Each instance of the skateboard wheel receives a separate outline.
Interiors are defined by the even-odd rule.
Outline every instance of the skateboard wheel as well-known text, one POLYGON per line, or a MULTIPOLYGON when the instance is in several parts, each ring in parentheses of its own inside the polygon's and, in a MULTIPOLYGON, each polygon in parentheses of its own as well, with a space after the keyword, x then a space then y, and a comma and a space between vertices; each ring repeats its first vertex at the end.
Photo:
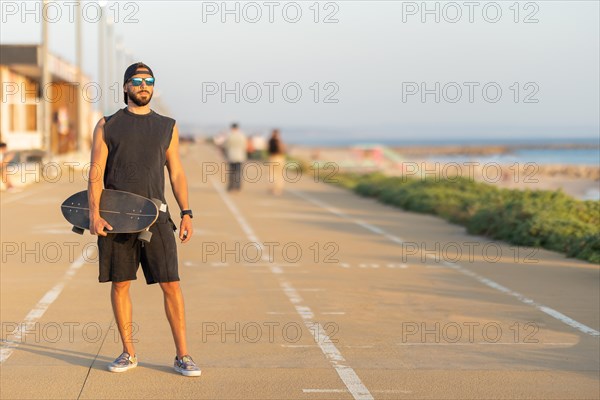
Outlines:
POLYGON ((79 234, 79 235, 83 235, 85 230, 76 226, 73 226, 72 229, 73 232, 79 234))
POLYGON ((152 232, 146 230, 141 232, 140 232, 137 239, 143 242, 148 243, 151 241, 152 233, 152 232))

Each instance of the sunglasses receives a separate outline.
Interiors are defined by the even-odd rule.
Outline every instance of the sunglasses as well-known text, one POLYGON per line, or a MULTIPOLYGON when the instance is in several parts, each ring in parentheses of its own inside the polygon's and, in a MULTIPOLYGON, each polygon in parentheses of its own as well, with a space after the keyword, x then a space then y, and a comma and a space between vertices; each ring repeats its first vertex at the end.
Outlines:
POLYGON ((145 81, 146 85, 149 86, 153 86, 155 81, 155 79, 154 77, 144 78, 139 78, 135 77, 137 78, 131 78, 130 80, 133 86, 141 86, 143 81, 145 81))

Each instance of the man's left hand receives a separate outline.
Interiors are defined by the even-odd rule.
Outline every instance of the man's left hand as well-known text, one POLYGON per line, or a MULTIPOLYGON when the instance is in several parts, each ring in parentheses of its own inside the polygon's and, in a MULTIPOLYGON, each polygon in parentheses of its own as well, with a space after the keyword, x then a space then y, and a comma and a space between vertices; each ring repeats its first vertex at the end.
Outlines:
POLYGON ((181 221, 180 226, 179 237, 182 242, 183 243, 187 243, 191 238, 193 234, 193 229, 192 222, 191 218, 187 215, 184 215, 181 221))

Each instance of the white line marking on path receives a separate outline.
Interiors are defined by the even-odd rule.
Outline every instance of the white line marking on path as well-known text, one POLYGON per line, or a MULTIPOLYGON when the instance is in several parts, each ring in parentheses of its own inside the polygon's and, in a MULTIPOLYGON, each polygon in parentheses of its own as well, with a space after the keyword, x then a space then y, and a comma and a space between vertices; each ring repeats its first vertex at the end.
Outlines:
MULTIPOLYGON (((299 270, 294 270, 290 271, 288 270, 284 273, 289 274, 305 274, 309 272, 304 270, 298 271, 299 270)), ((267 270, 261 269, 259 270, 255 269, 251 269, 250 272, 253 273, 273 273, 273 271, 271 270, 267 270)), ((279 290, 277 289, 263 289, 266 290, 279 290)), ((280 271, 284 272, 281 270, 280 270, 280 271)))
POLYGON ((259 242, 252 229, 237 208, 230 198, 221 187, 217 185, 212 177, 210 179, 212 185, 225 203, 229 210, 234 216, 239 224, 246 235, 249 241, 257 245, 262 250, 264 250, 264 247, 261 242, 259 242))
POLYGON ((356 219, 350 216, 336 208, 329 205, 321 201, 296 190, 290 190, 291 193, 327 210, 332 213, 343 219, 350 221, 374 233, 379 234, 398 244, 402 244, 404 240, 394 235, 390 234, 386 232, 380 228, 370 224, 364 221, 356 219))
POLYGON ((27 331, 33 328, 34 324, 43 316, 49 307, 59 296, 67 283, 82 266, 86 263, 84 256, 82 255, 70 265, 60 281, 45 294, 38 302, 32 310, 30 310, 18 327, 10 336, 14 336, 10 343, 4 341, 0 350, 0 364, 6 361, 11 356, 13 352, 19 345, 22 339, 23 327, 27 331))
MULTIPOLYGON (((318 347, 318 345, 301 344, 299 345, 290 345, 282 344, 281 347, 290 348, 299 348, 314 347, 318 347)), ((345 345, 342 347, 349 348, 374 348, 374 345, 345 345)))
POLYGON ((303 319, 307 327, 312 334, 315 341, 332 365, 352 395, 356 399, 373 399, 371 394, 351 367, 345 364, 346 360, 331 340, 320 323, 313 322, 314 314, 308 306, 301 305, 303 300, 296 289, 292 287, 289 282, 280 282, 284 292, 295 306, 298 313, 303 319))
POLYGON ((41 189, 37 187, 37 190, 33 189, 29 189, 22 193, 14 194, 16 195, 10 195, 7 199, 5 194, 2 194, 3 200, 1 203, 2 207, 3 206, 30 196, 42 191, 45 189, 45 186, 41 185, 41 189))
POLYGON ((513 297, 514 297, 523 303, 529 305, 550 316, 582 332, 592 336, 600 336, 600 332, 577 321, 567 316, 556 310, 538 303, 531 299, 526 297, 523 295, 480 275, 473 272, 457 264, 446 262, 443 263, 453 269, 473 278, 487 286, 513 297))
MULTIPOLYGON (((326 331, 320 324, 312 321, 314 315, 308 306, 301 305, 302 299, 294 288, 287 282, 280 282, 281 286, 283 290, 295 307, 297 312, 301 316, 309 330, 313 335, 315 341, 338 374, 344 384, 348 389, 353 397, 358 400, 373 400, 373 397, 367 388, 362 382, 354 370, 348 365, 346 365, 346 360, 324 332, 326 331)), ((224 202, 236 219, 250 241, 255 243, 264 250, 264 247, 255 234, 251 227, 223 189, 215 181, 212 177, 210 179, 211 183, 224 202)), ((271 271, 276 274, 282 274, 283 270, 275 265, 271 267, 271 271)), ((262 259, 269 262, 268 255, 264 254, 262 259)))
MULTIPOLYGON (((241 265, 249 267, 266 267, 270 267, 274 264, 272 263, 246 263, 241 265)), ((301 265, 299 264, 276 264, 280 267, 298 267, 301 265)))
POLYGON ((212 262, 211 265, 213 267, 228 267, 229 265, 228 263, 224 262, 212 262))
POLYGON ((54 204, 61 203, 63 199, 56 197, 37 197, 35 198, 29 199, 21 202, 21 204, 30 206, 34 206, 50 204, 54 204))
POLYGON ((72 235, 73 231, 70 229, 48 229, 46 230, 34 230, 33 233, 38 234, 42 234, 47 235, 45 234, 56 235, 72 235))
MULTIPOLYGON (((303 393, 346 393, 349 392, 345 389, 303 389, 303 393)), ((412 393, 412 391, 402 390, 373 390, 374 393, 399 393, 408 394, 412 393)))
MULTIPOLYGON (((600 336, 600 332, 577 321, 551 308, 538 303, 491 280, 475 273, 457 264, 443 261, 443 264, 479 281, 489 287, 514 297, 524 304, 531 306, 563 323, 591 336, 600 336)), ((353 218, 341 211, 328 205, 327 204, 308 195, 295 190, 290 190, 291 193, 312 203, 321 207, 342 218, 353 222, 373 232, 381 235, 396 243, 403 244, 401 239, 388 233, 381 229, 368 224, 353 218)))
POLYGON ((536 343, 518 342, 459 342, 453 343, 445 342, 443 343, 397 343, 397 345, 402 346, 453 346, 476 345, 531 345, 542 346, 546 345, 553 346, 573 346, 578 343, 546 342, 548 343, 540 342, 536 343))
MULTIPOLYGON (((318 292, 325 291, 324 289, 320 288, 305 288, 301 289, 296 289, 299 291, 314 292, 318 292)), ((281 289, 279 289, 258 289, 261 291, 277 291, 281 289)))

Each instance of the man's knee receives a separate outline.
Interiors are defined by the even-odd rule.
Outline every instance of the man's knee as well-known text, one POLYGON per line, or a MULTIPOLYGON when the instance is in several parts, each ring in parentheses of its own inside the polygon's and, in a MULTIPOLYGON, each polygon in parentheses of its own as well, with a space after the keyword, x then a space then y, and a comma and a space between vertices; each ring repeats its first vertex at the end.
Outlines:
POLYGON ((121 282, 112 282, 112 290, 119 293, 128 291, 131 283, 131 281, 123 281, 121 282))
POLYGON ((177 294, 180 290, 180 288, 179 281, 175 281, 171 282, 163 282, 159 283, 160 286, 163 291, 166 295, 177 294))

